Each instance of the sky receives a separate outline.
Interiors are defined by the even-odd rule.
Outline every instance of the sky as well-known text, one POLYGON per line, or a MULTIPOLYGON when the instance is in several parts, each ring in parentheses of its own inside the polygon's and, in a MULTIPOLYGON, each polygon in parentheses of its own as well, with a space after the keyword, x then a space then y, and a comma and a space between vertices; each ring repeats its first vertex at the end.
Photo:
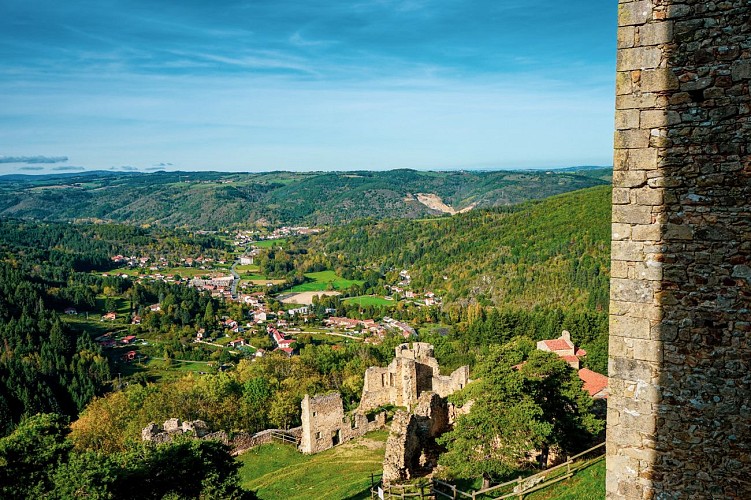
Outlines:
POLYGON ((0 5, 0 174, 67 172, 87 170, 221 170, 225 171, 548 168, 581 165, 612 165, 612 144, 617 2, 573 0, 217 0, 1 0, 0 5))

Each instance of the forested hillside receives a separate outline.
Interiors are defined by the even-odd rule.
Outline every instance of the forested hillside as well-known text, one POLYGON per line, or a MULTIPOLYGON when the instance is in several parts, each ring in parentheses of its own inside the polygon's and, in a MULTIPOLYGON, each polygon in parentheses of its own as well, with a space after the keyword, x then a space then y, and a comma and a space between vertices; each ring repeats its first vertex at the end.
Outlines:
POLYGON ((503 305, 529 309, 536 307, 580 308, 597 312, 607 308, 610 229, 610 187, 601 186, 510 207, 474 211, 449 218, 414 220, 362 221, 332 229, 310 240, 308 259, 313 260, 325 254, 334 266, 337 262, 381 269, 394 274, 403 269, 409 270, 414 287, 427 289, 442 295, 445 303, 478 303, 482 305, 503 305))
POLYGON ((51 176, 0 176, 0 215, 47 220, 97 220, 210 229, 258 223, 285 224, 332 224, 364 218, 412 218, 442 214, 441 210, 427 206, 418 199, 417 194, 433 195, 455 210, 502 206, 606 183, 611 171, 586 169, 561 171, 428 172, 408 170, 313 173, 274 172, 268 173, 162 172, 147 174, 100 172, 51 176))
MULTIPOLYGON (((53 412, 73 417, 96 395, 108 388, 112 377, 109 360, 88 333, 61 320, 61 313, 67 306, 89 311, 94 310, 97 299, 105 289, 115 293, 123 293, 128 282, 119 278, 89 274, 92 269, 105 270, 112 266, 111 255, 130 251, 141 255, 151 252, 169 256, 184 251, 199 253, 222 252, 224 243, 211 236, 184 234, 176 231, 152 230, 114 225, 78 225, 0 220, 0 436, 6 435, 22 417, 40 412, 53 412)), ((137 305, 139 297, 151 295, 151 302, 155 301, 156 293, 138 287, 133 294, 133 303, 137 305)), ((190 297, 196 308, 206 306, 196 297, 190 297)), ((180 289, 193 294, 198 295, 194 290, 180 289)), ((150 303, 141 298, 141 306, 150 303)))

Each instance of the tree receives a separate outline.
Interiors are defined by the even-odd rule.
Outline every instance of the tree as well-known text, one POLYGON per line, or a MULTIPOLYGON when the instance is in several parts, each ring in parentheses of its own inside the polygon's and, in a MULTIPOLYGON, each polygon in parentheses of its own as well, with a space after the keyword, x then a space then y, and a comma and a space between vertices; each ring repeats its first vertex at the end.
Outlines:
POLYGON ((0 439, 0 498, 39 498, 43 492, 51 488, 51 472, 68 457, 72 444, 65 438, 68 431, 64 417, 56 414, 37 414, 22 421, 10 435, 0 439))
POLYGON ((439 442, 449 449, 439 460, 456 477, 482 476, 486 486, 491 479, 502 479, 521 469, 533 467, 535 457, 539 467, 546 467, 549 450, 556 448, 559 453, 570 453, 588 445, 605 425, 590 411, 594 400, 582 389, 582 383, 573 369, 555 354, 536 350, 528 339, 518 339, 502 346, 490 346, 488 353, 480 360, 476 375, 479 379, 456 395, 456 402, 474 401, 469 414, 460 416, 453 430, 440 438, 439 442))

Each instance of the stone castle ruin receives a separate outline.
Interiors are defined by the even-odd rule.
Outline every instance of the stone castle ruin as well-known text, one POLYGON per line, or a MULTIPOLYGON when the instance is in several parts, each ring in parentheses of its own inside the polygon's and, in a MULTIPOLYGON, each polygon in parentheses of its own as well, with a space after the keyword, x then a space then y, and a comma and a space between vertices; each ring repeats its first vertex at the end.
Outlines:
POLYGON ((433 346, 427 343, 415 342, 411 349, 407 343, 396 346, 395 357, 387 367, 369 367, 365 373, 364 386, 359 411, 366 411, 386 405, 402 406, 412 409, 423 392, 432 391, 440 396, 445 397, 465 387, 469 380, 469 366, 462 366, 448 376, 441 376, 438 362, 433 356, 433 346))
POLYGON ((350 415, 345 415, 342 399, 338 393, 334 393, 312 397, 306 395, 301 404, 302 435, 299 449, 304 453, 317 453, 385 426, 386 420, 385 412, 374 414, 374 410, 387 405, 406 407, 408 415, 419 404, 421 395, 435 394, 439 398, 443 398, 464 387, 469 381, 469 371, 467 366, 460 367, 449 376, 441 376, 437 360, 433 356, 433 346, 427 343, 414 342, 411 348, 407 343, 396 346, 395 357, 387 368, 371 367, 366 371, 363 392, 359 407, 350 415))
POLYGON ((606 491, 608 498, 751 498, 751 91, 751 4, 746 0, 619 0, 617 58, 610 323, 610 396, 608 403, 606 491))
POLYGON ((344 415, 343 402, 339 393, 331 393, 312 397, 306 395, 301 404, 302 435, 299 448, 301 452, 309 454, 320 452, 342 443, 361 436, 366 433, 384 427, 386 422, 386 415, 383 411, 370 419, 364 412, 356 411, 350 416, 344 415))

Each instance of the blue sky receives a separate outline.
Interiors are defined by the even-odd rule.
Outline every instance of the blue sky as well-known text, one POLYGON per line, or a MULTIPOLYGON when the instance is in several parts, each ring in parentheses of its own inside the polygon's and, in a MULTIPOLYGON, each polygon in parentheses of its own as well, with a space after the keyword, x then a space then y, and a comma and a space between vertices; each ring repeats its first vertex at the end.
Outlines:
POLYGON ((166 169, 235 171, 367 169, 524 168, 611 164, 614 87, 616 2, 529 0, 272 0, 161 1, 157 0, 3 0, 0 4, 0 173, 34 173, 99 169, 144 170, 166 169))

